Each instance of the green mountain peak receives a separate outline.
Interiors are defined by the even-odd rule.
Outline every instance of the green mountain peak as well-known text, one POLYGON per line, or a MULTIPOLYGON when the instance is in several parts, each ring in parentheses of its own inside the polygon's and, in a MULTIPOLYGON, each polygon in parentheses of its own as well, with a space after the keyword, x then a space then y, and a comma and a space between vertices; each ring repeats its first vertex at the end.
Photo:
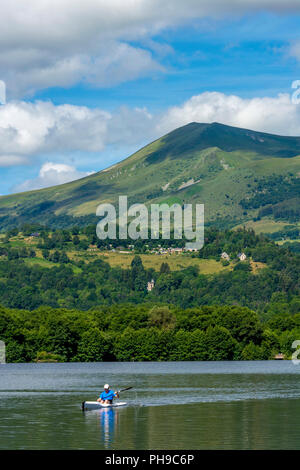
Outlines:
MULTIPOLYGON (((192 122, 170 132, 119 163, 99 172, 79 180, 62 185, 35 191, 0 197, 0 229, 4 229, 29 222, 33 223, 37 222, 59 227, 90 223, 97 220, 95 214, 97 206, 102 202, 116 203, 119 195, 127 195, 130 204, 137 202, 149 204, 153 202, 182 203, 205 203, 206 222, 231 225, 244 222, 258 216, 265 211, 271 216, 280 212, 284 216, 286 207, 297 207, 299 194, 298 179, 300 172, 300 138, 275 135, 231 126, 215 122, 210 124, 192 122)), ((297 212, 292 216, 298 218, 297 212)))

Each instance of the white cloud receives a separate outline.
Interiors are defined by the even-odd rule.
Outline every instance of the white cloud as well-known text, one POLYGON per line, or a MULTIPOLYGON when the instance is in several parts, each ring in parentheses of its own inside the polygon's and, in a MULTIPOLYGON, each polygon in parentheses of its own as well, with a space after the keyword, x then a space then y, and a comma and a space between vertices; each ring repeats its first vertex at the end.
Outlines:
POLYGON ((214 122, 219 122, 224 124, 277 134, 290 135, 300 135, 300 106, 292 103, 290 94, 280 94, 275 97, 266 97, 246 99, 233 95, 227 95, 217 92, 206 92, 193 97, 180 106, 171 107, 161 118, 158 127, 161 134, 168 132, 177 127, 187 124, 192 121, 209 123, 214 122))
POLYGON ((0 107, 0 166, 13 166, 18 163, 29 161, 40 154, 63 151, 69 152, 80 151, 91 152, 100 151, 104 148, 107 131, 107 121, 112 118, 110 114, 99 109, 92 109, 82 106, 62 105, 56 106, 50 102, 43 102, 39 101, 34 103, 18 102, 12 102, 0 107))
POLYGON ((82 172, 78 171, 75 167, 69 165, 46 162, 41 168, 39 172, 39 176, 36 178, 31 180, 27 180, 13 189, 17 192, 20 192, 43 188, 61 184, 76 180, 92 174, 94 172, 82 172))
MULTIPOLYGON (((78 152, 84 153, 84 157, 87 161, 89 155, 99 154, 110 144, 124 148, 129 145, 139 145, 156 135, 152 120, 152 115, 144 108, 134 108, 130 109, 124 106, 112 113, 107 112, 98 108, 91 108, 66 104, 56 106, 51 102, 38 101, 31 103, 20 101, 14 101, 0 107, 0 167, 16 166, 22 164, 35 164, 35 161, 51 157, 56 159, 59 153, 69 157, 78 152)), ((99 161, 98 166, 104 166, 99 161)))
POLYGON ((32 94, 37 90, 55 86, 68 87, 80 82, 91 84, 96 87, 107 87, 152 74, 164 72, 165 68, 152 58, 152 54, 147 50, 116 41, 109 41, 104 45, 100 46, 94 56, 84 53, 65 55, 63 49, 57 55, 40 51, 14 50, 11 55, 6 51, 0 51, 0 74, 6 81, 8 89, 15 97, 25 94, 32 94))
MULTIPOLYGON (((184 0, 165 0, 162 5, 161 0, 86 0, 82 3, 71 0, 11 0, 1 5, 0 53, 0 77, 6 81, 10 96, 19 97, 26 93, 32 93, 36 90, 54 86, 70 86, 80 81, 89 82, 96 86, 106 86, 164 70, 148 50, 127 44, 133 40, 141 40, 146 45, 156 33, 166 28, 200 18, 243 14, 247 12, 268 10, 274 12, 283 13, 300 10, 300 2, 296 0, 227 0, 184 0)), ((149 47, 158 57, 168 52, 166 47, 155 47, 149 42, 149 47)))

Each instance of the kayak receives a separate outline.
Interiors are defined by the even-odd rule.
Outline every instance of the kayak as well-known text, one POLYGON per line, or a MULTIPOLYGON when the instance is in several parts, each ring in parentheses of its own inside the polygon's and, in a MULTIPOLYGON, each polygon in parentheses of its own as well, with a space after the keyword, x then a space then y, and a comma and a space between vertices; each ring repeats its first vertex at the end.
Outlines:
POLYGON ((127 403, 125 402, 117 402, 110 404, 101 404, 100 402, 94 401, 84 401, 82 404, 82 409, 83 411, 90 410, 94 410, 104 408, 112 408, 119 407, 127 405, 127 403))

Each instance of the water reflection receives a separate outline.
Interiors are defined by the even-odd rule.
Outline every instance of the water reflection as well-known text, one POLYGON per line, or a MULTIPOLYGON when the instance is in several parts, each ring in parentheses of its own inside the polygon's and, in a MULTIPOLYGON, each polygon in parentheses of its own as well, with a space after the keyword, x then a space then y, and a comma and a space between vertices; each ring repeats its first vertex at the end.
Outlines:
POLYGON ((106 449, 110 449, 112 444, 114 440, 115 427, 117 426, 118 416, 118 411, 111 408, 106 408, 95 411, 98 415, 98 421, 101 431, 101 436, 103 444, 106 449))

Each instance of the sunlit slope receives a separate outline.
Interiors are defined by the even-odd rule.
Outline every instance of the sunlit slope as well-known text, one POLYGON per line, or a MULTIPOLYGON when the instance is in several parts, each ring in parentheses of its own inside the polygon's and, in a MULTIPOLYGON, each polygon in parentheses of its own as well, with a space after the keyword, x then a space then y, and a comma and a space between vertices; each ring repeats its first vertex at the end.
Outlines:
POLYGON ((97 205, 102 202, 117 202, 118 195, 127 195, 130 204, 136 202, 149 204, 154 202, 205 203, 206 221, 226 221, 230 224, 235 225, 256 215, 260 208, 251 208, 246 211, 240 203, 241 200, 253 197, 262 181, 269 181, 277 175, 284 175, 297 178, 300 174, 300 138, 279 136, 226 126, 217 123, 209 124, 191 123, 172 132, 145 147, 120 163, 100 172, 74 182, 41 190, 8 196, 0 197, 0 225, 2 229, 10 226, 27 222, 39 222, 59 226, 66 226, 94 220, 97 205))

